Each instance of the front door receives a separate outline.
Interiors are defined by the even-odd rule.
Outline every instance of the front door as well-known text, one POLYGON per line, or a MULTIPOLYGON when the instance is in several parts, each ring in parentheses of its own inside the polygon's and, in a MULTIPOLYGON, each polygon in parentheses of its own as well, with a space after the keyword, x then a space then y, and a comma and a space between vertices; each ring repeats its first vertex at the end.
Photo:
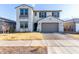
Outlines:
POLYGON ((34 31, 37 31, 37 23, 34 23, 34 31))

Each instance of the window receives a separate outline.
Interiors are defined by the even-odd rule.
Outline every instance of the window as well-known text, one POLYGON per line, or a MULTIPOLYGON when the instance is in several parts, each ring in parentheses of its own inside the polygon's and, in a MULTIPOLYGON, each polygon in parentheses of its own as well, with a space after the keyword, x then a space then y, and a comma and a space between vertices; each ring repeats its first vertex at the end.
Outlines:
POLYGON ((39 17, 41 18, 45 18, 46 16, 46 12, 39 12, 39 17))
POLYGON ((28 9, 25 9, 25 15, 28 15, 28 9))
POLYGON ((20 9, 20 15, 23 15, 24 14, 24 10, 22 9, 20 9))
POLYGON ((33 13, 36 15, 34 16, 37 16, 37 12, 33 13))
POLYGON ((20 23, 20 28, 23 28, 24 27, 22 23, 20 23))
POLYGON ((57 17, 59 17, 59 12, 57 12, 57 17))
POLYGON ((20 16, 24 17, 28 17, 28 9, 20 9, 20 16))
POLYGON ((54 16, 54 12, 52 12, 52 16, 54 16))
POLYGON ((26 21, 21 21, 20 24, 20 28, 28 28, 28 22, 26 21))
POLYGON ((52 12, 52 16, 57 17, 59 17, 59 12, 52 12))

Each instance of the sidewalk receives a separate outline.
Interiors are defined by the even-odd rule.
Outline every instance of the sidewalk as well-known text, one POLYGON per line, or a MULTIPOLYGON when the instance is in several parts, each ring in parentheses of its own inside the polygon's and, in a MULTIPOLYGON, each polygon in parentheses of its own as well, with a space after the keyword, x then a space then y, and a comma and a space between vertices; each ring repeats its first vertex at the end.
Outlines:
POLYGON ((30 40, 26 41, 0 41, 0 46, 47 46, 48 54, 50 54, 57 53, 55 54, 59 53, 61 54, 62 53, 69 53, 70 54, 79 53, 79 41, 77 40, 30 40))

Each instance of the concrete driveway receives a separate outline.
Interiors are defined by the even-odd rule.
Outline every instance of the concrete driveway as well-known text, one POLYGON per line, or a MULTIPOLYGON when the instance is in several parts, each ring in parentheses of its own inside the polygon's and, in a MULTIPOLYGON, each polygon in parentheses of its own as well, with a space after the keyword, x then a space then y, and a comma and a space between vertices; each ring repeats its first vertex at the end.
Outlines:
POLYGON ((50 33, 48 34, 44 34, 44 38, 47 40, 45 40, 48 46, 48 53, 51 54, 49 53, 53 54, 54 53, 59 54, 57 53, 62 54, 64 53, 65 55, 66 53, 71 54, 75 54, 79 53, 79 40, 76 40, 71 38, 66 35, 58 33, 51 33, 53 34, 50 33))
POLYGON ((0 46, 47 46, 48 55, 49 54, 79 54, 79 40, 76 40, 71 38, 64 34, 58 33, 47 33, 49 34, 43 33, 43 35, 44 39, 42 40, 28 40, 22 41, 24 40, 14 41, 0 41, 0 46))

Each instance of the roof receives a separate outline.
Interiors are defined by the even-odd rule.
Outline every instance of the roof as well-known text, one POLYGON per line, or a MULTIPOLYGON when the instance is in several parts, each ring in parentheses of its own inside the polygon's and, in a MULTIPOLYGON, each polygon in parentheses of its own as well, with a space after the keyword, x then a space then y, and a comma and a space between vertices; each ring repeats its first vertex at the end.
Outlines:
MULTIPOLYGON (((58 12, 56 11, 61 12, 63 10, 33 10, 34 12, 38 11, 37 12, 43 11, 50 12, 54 12, 52 11, 56 12, 54 11, 58 12)), ((17 8, 21 6, 27 6, 33 9, 34 8, 30 6, 25 4, 22 4, 22 5, 15 7, 17 8)))
POLYGON ((64 22, 79 22, 79 18, 72 18, 74 19, 67 20, 64 22))
POLYGON ((58 12, 56 11, 61 12, 63 10, 34 10, 34 12, 38 11, 37 12, 43 11, 50 12, 56 12, 54 11, 58 12))
POLYGON ((30 6, 25 4, 21 4, 21 5, 14 8, 17 8, 21 6, 27 6, 31 8, 34 8, 30 6))
POLYGON ((15 21, 11 20, 1 17, 0 16, 0 21, 11 22, 17 23, 15 21))

